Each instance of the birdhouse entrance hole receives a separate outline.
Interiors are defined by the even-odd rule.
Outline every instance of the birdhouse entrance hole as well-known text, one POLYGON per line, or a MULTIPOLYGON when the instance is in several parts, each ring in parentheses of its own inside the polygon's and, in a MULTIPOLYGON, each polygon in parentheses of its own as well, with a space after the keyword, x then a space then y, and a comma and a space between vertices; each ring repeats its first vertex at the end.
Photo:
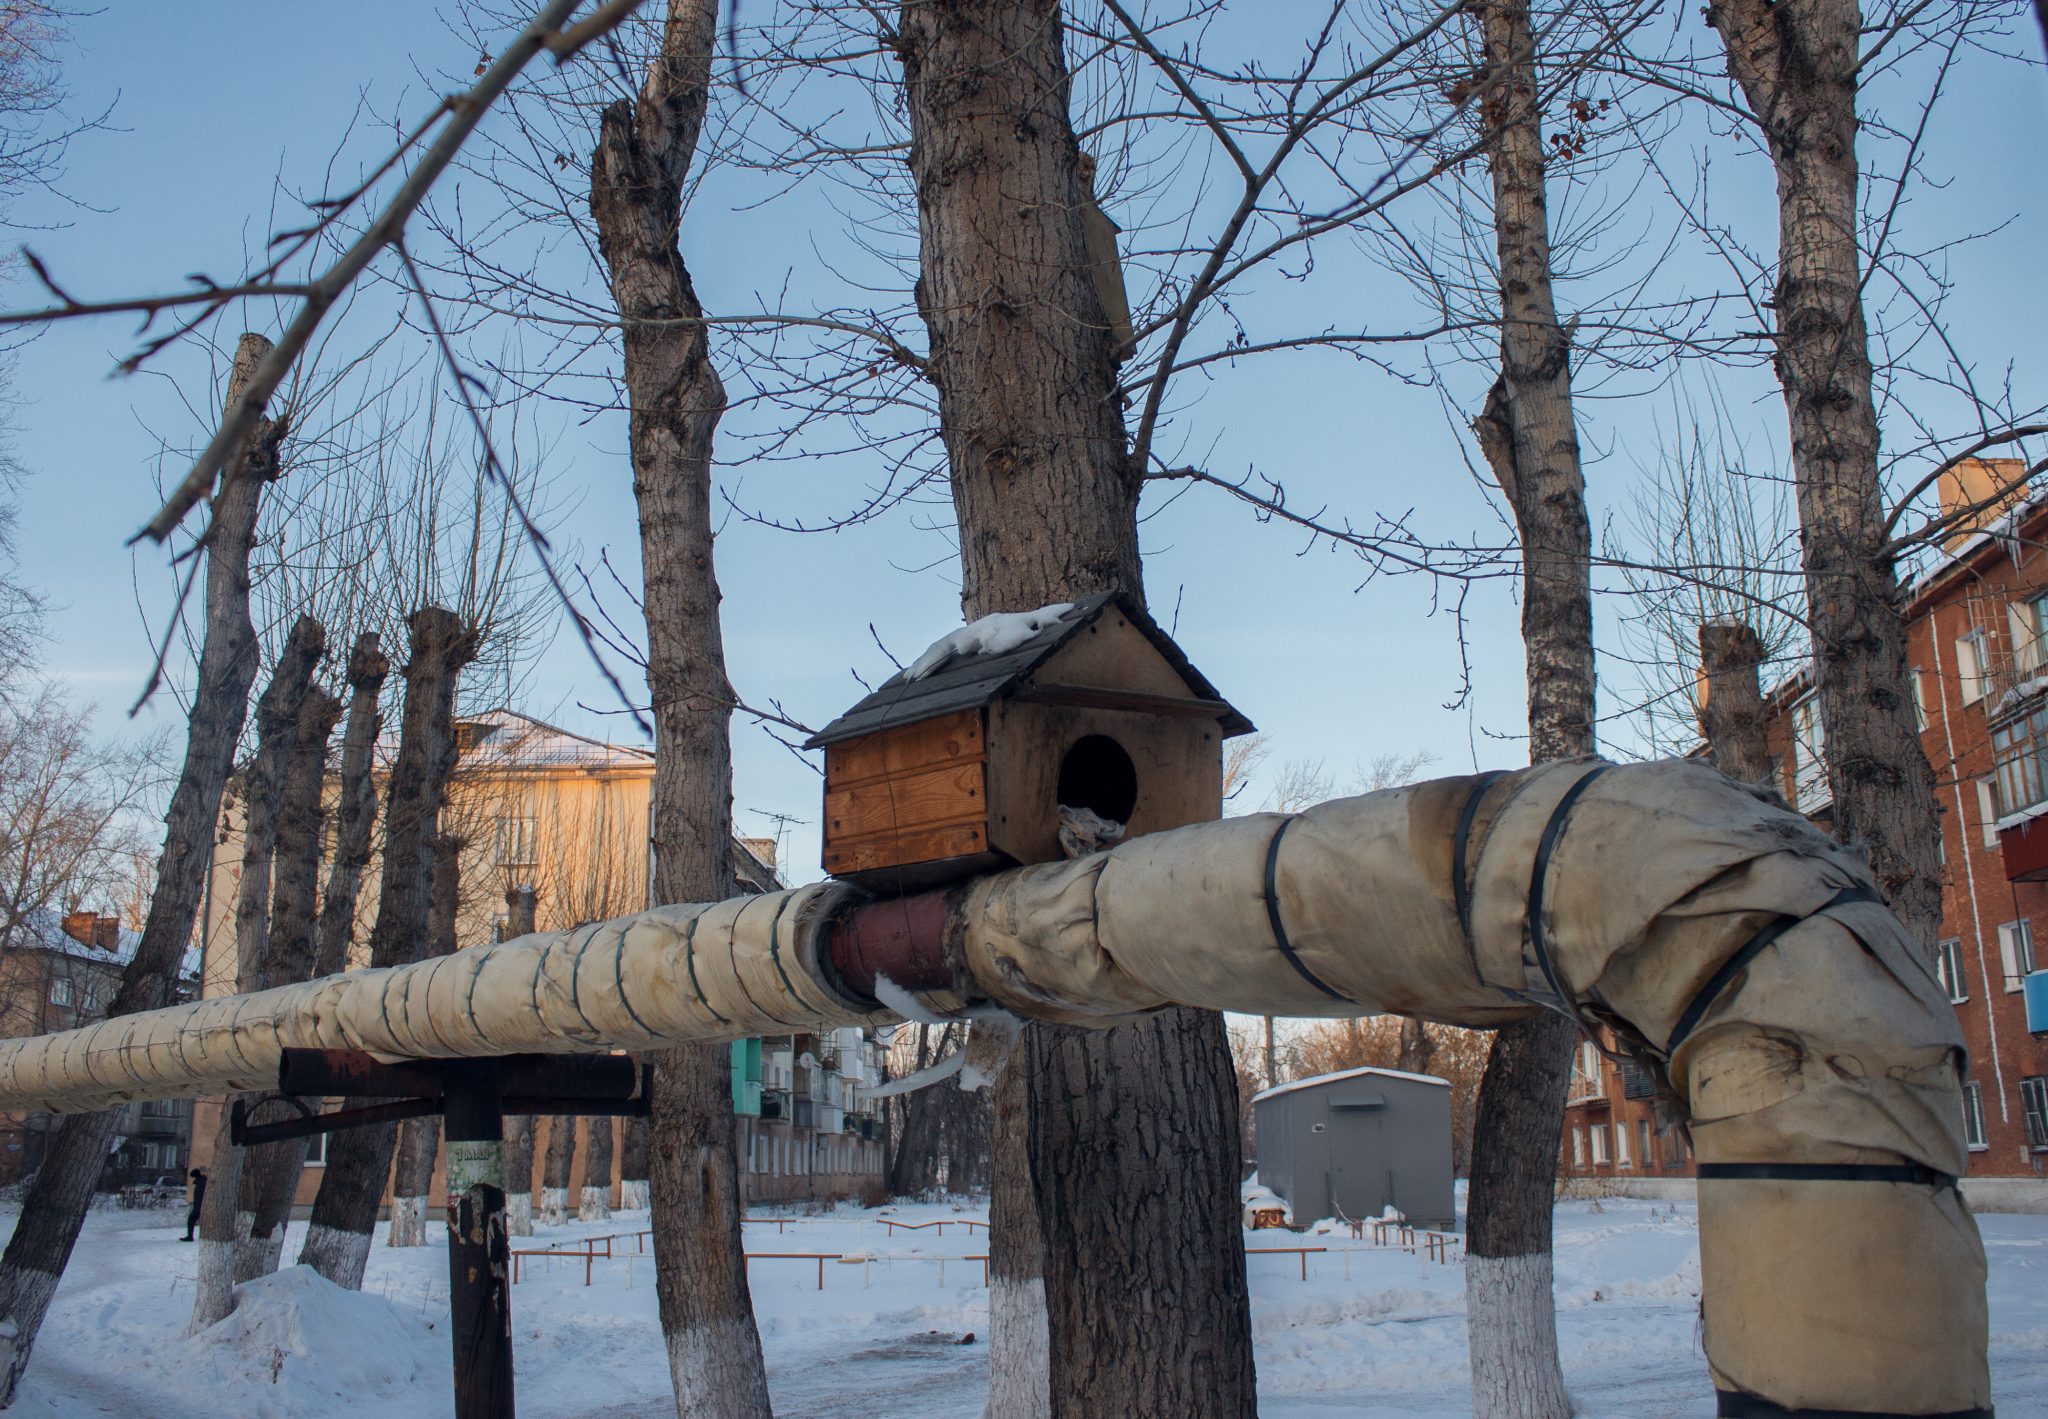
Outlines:
POLYGON ((1057 786, 1057 803, 1061 806, 1086 808, 1115 823, 1130 823, 1139 793, 1135 766, 1129 754, 1113 738, 1095 733, 1081 738, 1066 752, 1060 767, 1057 786))

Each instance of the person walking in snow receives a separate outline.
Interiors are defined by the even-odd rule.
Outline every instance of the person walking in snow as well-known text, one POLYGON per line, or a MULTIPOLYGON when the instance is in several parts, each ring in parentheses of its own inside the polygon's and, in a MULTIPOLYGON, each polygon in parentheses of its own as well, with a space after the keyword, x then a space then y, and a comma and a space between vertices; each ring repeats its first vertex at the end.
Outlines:
POLYGON ((194 1232, 199 1220, 207 1184, 207 1175, 204 1168, 195 1168, 190 1171, 191 1187, 191 1198, 186 1220, 186 1232, 181 1240, 187 1242, 194 1241, 194 1232))

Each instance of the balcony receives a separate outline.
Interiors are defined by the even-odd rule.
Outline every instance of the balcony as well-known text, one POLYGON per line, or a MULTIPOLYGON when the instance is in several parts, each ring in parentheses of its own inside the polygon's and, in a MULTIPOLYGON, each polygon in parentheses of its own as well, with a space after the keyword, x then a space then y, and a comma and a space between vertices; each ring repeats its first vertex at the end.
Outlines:
POLYGON ((1603 1085, 1597 1074, 1589 1074, 1575 1067, 1570 1076, 1567 1097, 1567 1107, 1598 1104, 1606 1104, 1607 1098, 1603 1085))

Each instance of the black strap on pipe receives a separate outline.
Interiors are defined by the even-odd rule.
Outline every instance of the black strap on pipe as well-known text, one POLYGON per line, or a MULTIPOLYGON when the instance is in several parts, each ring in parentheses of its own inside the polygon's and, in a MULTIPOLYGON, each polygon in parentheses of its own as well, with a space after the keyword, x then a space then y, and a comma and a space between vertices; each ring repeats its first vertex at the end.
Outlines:
POLYGON ((1567 790, 1555 806, 1540 838, 1533 865, 1527 902, 1527 925, 1531 951, 1553 998, 1545 1003, 1584 1024, 1584 1017, 1579 1014, 1575 997, 1566 988, 1549 953, 1544 917, 1544 905, 1548 871, 1552 855, 1561 838, 1571 810, 1585 790, 1612 766, 1602 763, 1594 767, 1567 790))
POLYGON ((1718 1163, 1701 1162, 1696 1165, 1696 1176, 1701 1179, 1876 1182, 1926 1186, 1939 1189, 1956 1186, 1957 1177, 1920 1164, 1830 1164, 1778 1162, 1718 1163))
POLYGON ((1495 770, 1480 774, 1473 782, 1458 819, 1453 847, 1452 864, 1452 885, 1455 909, 1461 931, 1468 945, 1472 942, 1471 910, 1472 906, 1472 891, 1467 879, 1470 832, 1485 794, 1506 772, 1495 770))
POLYGON ((1835 1409, 1787 1408, 1756 1395, 1737 1391, 1717 1391, 1717 1414, 1720 1419, 1995 1419, 1994 1410, 1989 1407, 1942 1411, 1937 1413, 1894 1411, 1854 1411, 1835 1409))
POLYGON ((1881 900, 1869 886, 1857 885, 1842 889, 1809 916, 1781 915, 1759 931, 1720 967, 1696 995, 1681 1015, 1665 1048, 1665 1057, 1671 1056, 1694 1030, 1737 975, 1758 955, 1787 931, 1804 921, 1850 903, 1881 900))
POLYGON ((1355 1003, 1320 979, 1303 963, 1291 945, 1284 927, 1277 896, 1277 869, 1281 840, 1298 819, 1296 815, 1287 817, 1273 835, 1267 849, 1264 872, 1264 890, 1267 919, 1276 944, 1285 959, 1302 978, 1326 996, 1334 1000, 1348 1004, 1355 1003))

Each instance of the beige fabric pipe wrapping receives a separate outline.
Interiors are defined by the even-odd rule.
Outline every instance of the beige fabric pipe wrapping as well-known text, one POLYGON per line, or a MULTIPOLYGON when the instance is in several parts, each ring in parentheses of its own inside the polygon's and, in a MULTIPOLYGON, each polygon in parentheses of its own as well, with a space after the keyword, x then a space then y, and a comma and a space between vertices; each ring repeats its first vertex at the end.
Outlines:
POLYGON ((562 933, 541 933, 397 968, 361 971, 251 995, 211 999, 0 1046, 0 1097, 19 1107, 75 1111, 135 1100, 274 1088, 281 1048, 357 1048, 388 1059, 647 1047, 682 1039, 720 1039, 868 1020, 822 981, 817 927, 852 893, 830 884, 706 905, 667 907, 562 933))
MULTIPOLYGON (((1388 1009, 1467 1026, 1500 1024, 1547 1002, 1644 1042, 1689 1110, 1701 1164, 1912 1166, 1950 1177, 1962 1174, 1961 1041, 1954 1012, 1894 917, 1873 902, 1832 903, 1845 889, 1870 891, 1866 867, 1798 816, 1696 763, 1609 766, 1581 760, 1485 779, 1452 779, 1329 803, 1292 817, 1260 815, 1151 835, 1077 862, 1014 869, 971 884, 956 905, 949 935, 962 978, 1021 1015, 1104 1026, 1173 1003, 1283 1015, 1348 1015, 1388 1009), (1716 974, 1767 927, 1782 932, 1723 982, 1716 974), (1462 838, 1470 933, 1460 923, 1453 867, 1462 838), (1695 1028, 1665 1059, 1661 1051, 1703 991, 1695 1028)), ((131 1099, 264 1087, 284 1046, 353 1047, 394 1058, 642 1046, 856 1022, 864 1017, 828 987, 819 929, 845 897, 831 886, 648 913, 562 935, 532 937, 401 968, 131 1016, 79 1031, 0 1045, 0 1107, 85 1108, 131 1099)), ((1700 1185, 1705 1338, 1717 1385, 1789 1408, 1894 1414, 1965 1413, 1989 1407, 1982 1243, 1954 1187, 1915 1182, 1706 1177, 1700 1185)))
MULTIPOLYGON (((1451 869, 1459 822, 1478 780, 1448 780, 1321 805, 1291 819, 1263 815, 1157 835, 1078 862, 1012 871, 976 884, 964 912, 963 952, 979 985, 1018 1012, 1098 1024, 1171 1002, 1264 1013, 1333 1015, 1384 1008, 1465 1025, 1497 1024, 1551 993, 1527 929, 1539 850, 1562 799, 1594 771, 1552 837, 1540 915, 1554 970, 1575 1012, 1661 1047, 1725 962, 1780 918, 1800 919, 1721 987, 1667 1066, 1703 1164, 1913 1164, 1953 1178, 1967 1170, 1961 1103, 1962 1042, 1952 1007, 1896 919, 1879 904, 1855 901, 1813 916, 1845 889, 1871 889, 1865 865, 1794 814, 1696 763, 1606 767, 1584 760, 1502 776, 1478 800, 1466 838, 1472 940, 1459 927, 1451 869)), ((1954 1187, 1879 1181, 1703 1179, 1700 1188, 1705 1339, 1717 1386, 1789 1408, 1913 1415, 1967 1412, 1989 1407, 1983 1251, 1974 1224, 1954 1187)))

